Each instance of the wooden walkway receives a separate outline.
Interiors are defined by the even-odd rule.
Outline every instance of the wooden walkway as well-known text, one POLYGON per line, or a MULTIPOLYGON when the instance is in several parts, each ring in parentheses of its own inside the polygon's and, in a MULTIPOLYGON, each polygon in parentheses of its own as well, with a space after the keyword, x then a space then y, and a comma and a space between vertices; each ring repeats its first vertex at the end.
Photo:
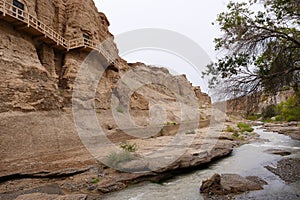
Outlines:
POLYGON ((35 37, 40 39, 44 42, 60 50, 65 50, 69 51, 69 50, 81 48, 85 48, 89 50, 95 50, 99 52, 107 61, 109 63, 113 62, 114 58, 103 48, 101 48, 101 45, 95 41, 84 38, 79 38, 71 40, 67 40, 58 33, 38 19, 34 16, 15 6, 11 3, 8 3, 7 0, 0 0, 0 13, 2 13, 1 19, 8 22, 17 28, 17 30, 22 30, 35 37))

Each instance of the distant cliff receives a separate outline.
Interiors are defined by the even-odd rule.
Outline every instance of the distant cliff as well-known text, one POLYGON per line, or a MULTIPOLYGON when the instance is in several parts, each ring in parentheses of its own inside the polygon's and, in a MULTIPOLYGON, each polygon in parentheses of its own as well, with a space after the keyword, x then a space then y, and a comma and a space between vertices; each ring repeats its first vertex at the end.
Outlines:
POLYGON ((274 104, 278 104, 285 101, 294 94, 293 90, 291 88, 290 90, 286 90, 278 92, 276 95, 270 95, 263 93, 258 93, 246 96, 233 99, 227 101, 227 112, 231 114, 245 115, 253 113, 261 113, 262 109, 269 105, 274 104))

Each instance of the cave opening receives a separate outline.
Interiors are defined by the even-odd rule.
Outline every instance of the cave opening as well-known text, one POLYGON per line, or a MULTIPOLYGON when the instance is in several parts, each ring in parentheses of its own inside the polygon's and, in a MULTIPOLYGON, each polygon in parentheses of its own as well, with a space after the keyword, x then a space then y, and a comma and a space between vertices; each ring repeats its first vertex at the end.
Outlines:
POLYGON ((18 18, 22 20, 25 18, 22 17, 24 10, 25 7, 23 3, 17 0, 13 0, 13 5, 14 7, 12 9, 14 13, 13 15, 15 16, 18 15, 18 18))

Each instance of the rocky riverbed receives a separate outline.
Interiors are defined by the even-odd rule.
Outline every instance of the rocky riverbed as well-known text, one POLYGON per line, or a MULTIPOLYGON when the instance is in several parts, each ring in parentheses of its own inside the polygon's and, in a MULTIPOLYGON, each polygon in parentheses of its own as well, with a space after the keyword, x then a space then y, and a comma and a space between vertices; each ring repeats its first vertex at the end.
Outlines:
POLYGON ((276 167, 270 166, 266 166, 266 168, 278 176, 283 180, 288 183, 292 183, 298 181, 300 181, 300 159, 293 158, 289 158, 287 159, 283 159, 279 161, 276 165, 276 167))
MULTIPOLYGON (((185 153, 172 163, 155 171, 135 173, 127 173, 107 167, 99 162, 92 156, 89 153, 80 142, 73 123, 71 114, 65 113, 37 113, 26 114, 26 119, 23 113, 9 113, 3 117, 0 123, 6 132, 6 135, 1 135, 1 146, 3 150, 3 158, 1 163, 0 180, 0 199, 8 200, 16 198, 23 199, 32 193, 32 199, 36 198, 45 199, 50 198, 49 195, 55 195, 82 194, 81 196, 71 196, 70 199, 84 199, 84 194, 88 195, 89 199, 97 198, 103 194, 123 189, 130 185, 145 181, 159 181, 173 176, 184 169, 195 169, 203 166, 217 159, 230 155, 233 148, 254 139, 258 136, 254 134, 242 140, 238 139, 232 137, 232 133, 221 130, 215 130, 219 134, 207 136, 208 127, 201 128, 194 131, 190 131, 185 134, 184 138, 193 138, 193 142, 188 148, 185 153), (22 146, 14 146, 4 141, 10 141, 11 137, 15 138, 17 144, 22 144, 22 146), (29 136, 32 131, 41 133, 38 137, 29 136), (28 120, 35 123, 35 130, 29 129, 32 125, 27 123, 28 120), (209 152, 203 147, 212 147, 209 152), (33 143, 37 144, 35 146, 29 145, 33 143), (52 126, 54 122, 57 126, 52 126), (11 131, 14 126, 14 132, 11 131)), ((136 144, 138 148, 135 154, 141 154, 157 150, 173 139, 176 136, 166 135, 165 136, 153 137, 146 139, 129 139, 128 142, 136 144)), ((173 150, 161 154, 160 159, 170 155, 182 147, 174 145, 173 150)), ((125 164, 126 167, 131 169, 139 166, 133 160, 125 164)), ((232 120, 226 124, 234 126, 237 122, 232 120)))
POLYGON ((291 138, 296 140, 300 140, 300 129, 299 122, 287 122, 283 123, 264 123, 263 126, 266 129, 270 131, 273 131, 278 133, 287 135, 291 137, 291 138))
POLYGON ((300 142, 282 134, 278 134, 274 132, 270 132, 260 127, 255 127, 255 131, 260 135, 260 139, 233 149, 231 155, 210 164, 205 167, 187 174, 179 175, 177 177, 164 181, 159 184, 153 183, 142 183, 117 192, 104 195, 104 200, 117 200, 121 197, 124 199, 141 199, 145 200, 160 199, 192 199, 196 200, 211 199, 239 199, 243 200, 248 199, 299 199, 300 195, 299 181, 289 183, 281 179, 281 177, 266 169, 266 166, 277 167, 277 163, 282 159, 299 159, 300 142), (225 195, 215 195, 211 194, 206 196, 198 192, 202 182, 210 178, 215 174, 226 174, 226 178, 225 185, 227 189, 229 184, 233 189, 225 190, 233 192, 225 195), (275 147, 283 151, 291 152, 292 154, 285 156, 265 152, 269 149, 274 149, 275 147), (234 192, 235 188, 249 189, 248 186, 253 186, 253 182, 259 184, 258 190, 243 192, 234 192), (239 178, 236 183, 234 177, 242 177, 245 182, 239 182, 239 178), (250 180, 250 185, 244 185, 244 183, 249 183, 250 180))

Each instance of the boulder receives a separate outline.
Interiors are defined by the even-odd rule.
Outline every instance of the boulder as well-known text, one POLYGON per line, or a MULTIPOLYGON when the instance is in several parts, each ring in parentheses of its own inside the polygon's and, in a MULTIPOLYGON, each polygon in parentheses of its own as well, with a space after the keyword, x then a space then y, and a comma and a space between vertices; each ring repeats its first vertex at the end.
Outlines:
POLYGON ((268 184, 265 181, 258 177, 250 176, 252 177, 247 177, 245 178, 239 175, 235 174, 224 174, 220 175, 218 174, 214 174, 210 179, 203 181, 201 186, 200 188, 200 192, 203 193, 221 195, 234 194, 255 190, 259 190, 263 189, 262 185, 268 184))
POLYGON ((200 192, 203 193, 208 193, 214 191, 218 191, 218 193, 224 190, 223 189, 223 188, 221 184, 221 176, 218 174, 214 174, 210 179, 203 181, 203 182, 200 188, 200 192))
POLYGON ((279 155, 284 156, 290 155, 292 153, 290 152, 285 150, 279 149, 269 149, 263 152, 265 152, 271 154, 279 155))

